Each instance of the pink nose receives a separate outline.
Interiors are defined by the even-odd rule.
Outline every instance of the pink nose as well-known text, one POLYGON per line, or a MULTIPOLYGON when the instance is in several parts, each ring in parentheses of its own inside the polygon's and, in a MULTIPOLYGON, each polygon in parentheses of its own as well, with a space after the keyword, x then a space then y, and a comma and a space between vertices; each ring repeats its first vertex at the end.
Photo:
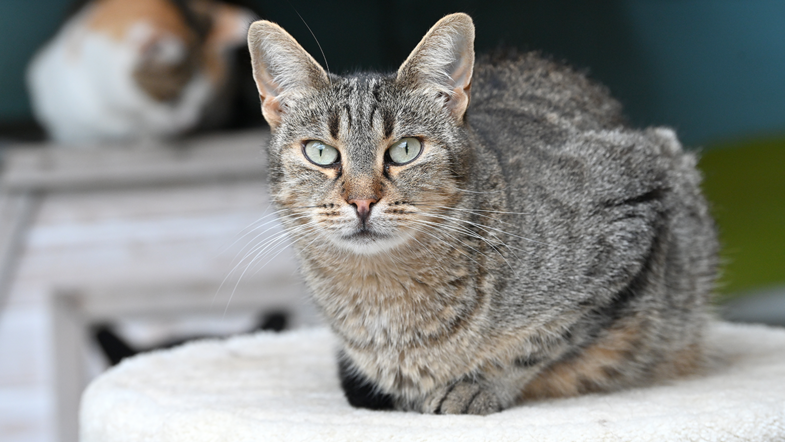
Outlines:
POLYGON ((370 215, 371 209, 374 204, 378 202, 378 199, 349 199, 347 202, 355 207, 356 212, 361 221, 363 225, 365 225, 370 215))

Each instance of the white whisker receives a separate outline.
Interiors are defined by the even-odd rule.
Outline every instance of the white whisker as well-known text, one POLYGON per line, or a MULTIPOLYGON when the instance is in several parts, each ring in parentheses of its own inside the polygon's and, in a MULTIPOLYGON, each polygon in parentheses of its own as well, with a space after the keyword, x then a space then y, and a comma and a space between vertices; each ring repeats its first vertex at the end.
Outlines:
MULTIPOLYGON (((497 247, 486 239, 474 232, 461 226, 451 226, 441 223, 437 223, 429 221, 421 220, 417 220, 420 222, 425 222, 438 228, 442 228, 453 231, 457 233, 462 233, 469 236, 480 240, 484 242, 495 251, 496 251, 512 270, 512 267, 507 259, 502 252, 497 249, 497 247)), ((484 256, 489 257, 483 253, 475 249, 473 249, 484 256)))

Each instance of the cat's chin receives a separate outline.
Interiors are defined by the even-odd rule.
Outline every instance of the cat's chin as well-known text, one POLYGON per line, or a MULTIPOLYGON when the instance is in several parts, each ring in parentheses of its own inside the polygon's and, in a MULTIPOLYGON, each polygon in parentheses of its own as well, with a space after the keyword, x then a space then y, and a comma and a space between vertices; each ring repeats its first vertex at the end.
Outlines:
POLYGON ((343 249, 361 255, 372 255, 389 251, 405 242, 407 238, 400 235, 395 235, 385 234, 363 229, 347 235, 342 235, 333 239, 334 243, 343 249))

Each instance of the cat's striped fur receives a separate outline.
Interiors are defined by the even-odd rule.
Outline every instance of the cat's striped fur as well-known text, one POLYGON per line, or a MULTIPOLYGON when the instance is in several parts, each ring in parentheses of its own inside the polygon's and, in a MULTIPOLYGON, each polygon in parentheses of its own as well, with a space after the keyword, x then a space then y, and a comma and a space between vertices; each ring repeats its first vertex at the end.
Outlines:
POLYGON ((260 21, 250 27, 249 41, 263 112, 275 133, 268 148, 271 191, 296 250, 313 297, 341 341, 340 370, 347 396, 353 405, 437 413, 488 414, 532 398, 572 395, 644 385, 695 371, 703 363, 702 332, 707 319, 706 306, 715 275, 717 243, 692 153, 684 153, 672 130, 660 128, 638 131, 626 127, 618 105, 604 89, 571 70, 532 54, 474 63, 472 20, 466 14, 453 14, 437 22, 395 75, 359 74, 341 77, 326 73, 286 32, 273 23, 260 21), (388 147, 404 137, 417 137, 424 147, 417 158, 404 166, 391 161, 388 147), (307 159, 303 144, 315 139, 339 150, 338 162, 324 168, 307 159))

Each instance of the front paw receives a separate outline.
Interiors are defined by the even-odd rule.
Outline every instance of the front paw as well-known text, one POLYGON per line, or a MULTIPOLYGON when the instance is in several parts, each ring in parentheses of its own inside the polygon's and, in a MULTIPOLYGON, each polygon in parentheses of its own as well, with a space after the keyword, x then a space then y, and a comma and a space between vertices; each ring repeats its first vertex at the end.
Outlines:
POLYGON ((496 394, 476 383, 465 381, 458 381, 450 385, 438 389, 427 398, 423 405, 423 412, 427 413, 442 414, 464 414, 485 415, 500 411, 502 410, 501 404, 496 394))

